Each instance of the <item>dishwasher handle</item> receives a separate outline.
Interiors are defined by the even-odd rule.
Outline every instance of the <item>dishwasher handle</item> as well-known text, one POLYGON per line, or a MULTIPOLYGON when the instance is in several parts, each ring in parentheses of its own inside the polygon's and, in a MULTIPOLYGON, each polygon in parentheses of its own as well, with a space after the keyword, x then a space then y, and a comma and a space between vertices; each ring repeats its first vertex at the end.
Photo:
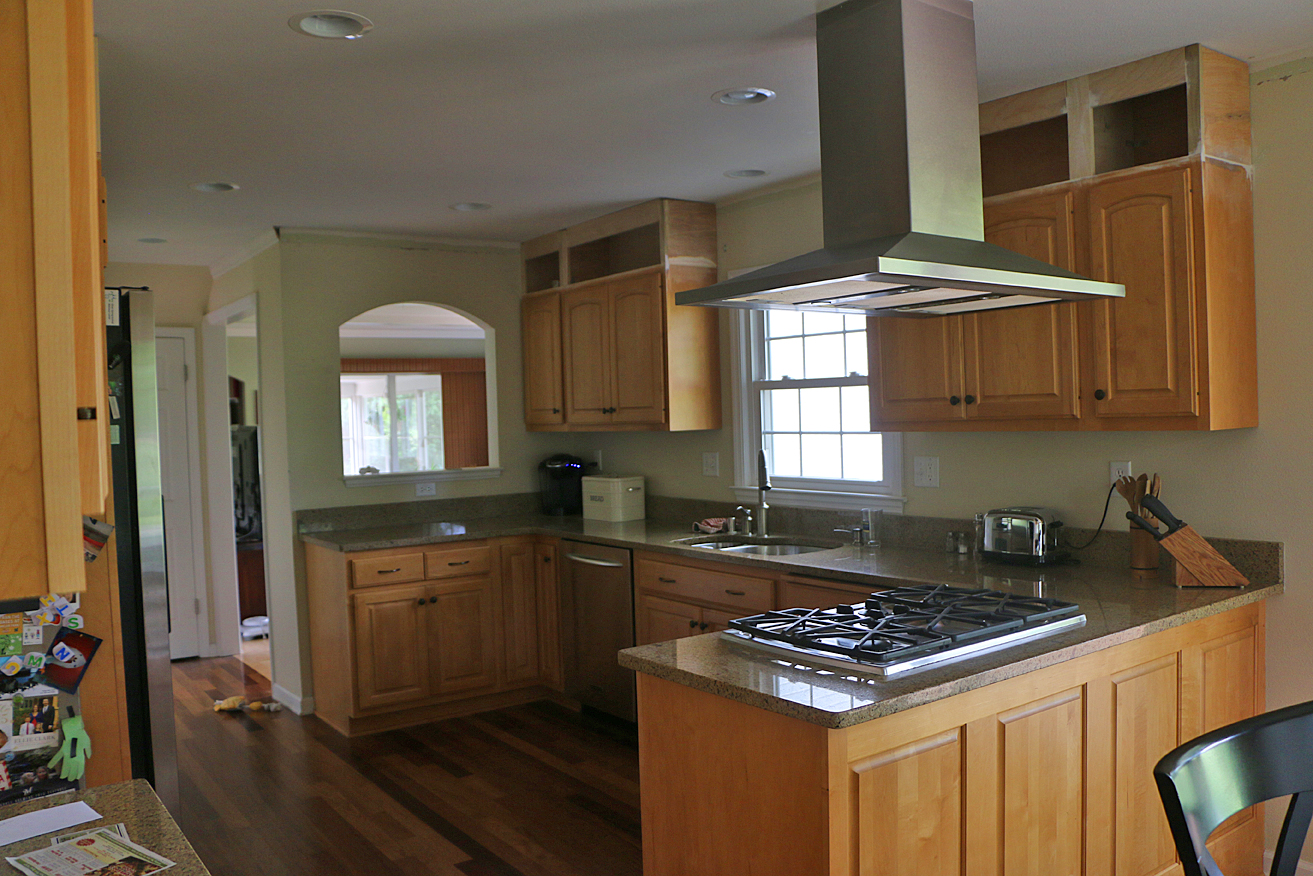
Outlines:
POLYGON ((567 553, 565 558, 578 562, 586 564, 610 568, 623 568, 626 564, 622 562, 613 561, 571 553, 567 553))

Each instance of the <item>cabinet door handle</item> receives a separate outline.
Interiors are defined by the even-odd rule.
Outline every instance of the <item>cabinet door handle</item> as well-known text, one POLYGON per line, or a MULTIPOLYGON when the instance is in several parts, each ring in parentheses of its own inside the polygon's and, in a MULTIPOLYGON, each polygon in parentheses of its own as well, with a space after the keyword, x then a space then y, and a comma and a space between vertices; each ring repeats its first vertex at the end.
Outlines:
POLYGON ((737 596, 741 597, 746 595, 745 591, 741 590, 734 590, 726 589, 725 593, 732 596, 737 596))
POLYGON ((424 597, 420 597, 418 600, 417 605, 422 606, 426 604, 426 601, 424 597))
POLYGON ((428 600, 429 605, 430 604, 434 604, 438 601, 438 597, 436 596, 431 596, 428 600))
POLYGON ((658 577, 658 581, 665 583, 677 583, 676 579, 664 577, 658 577))
POLYGON ((709 626, 708 622, 704 622, 699 625, 699 626, 701 630, 707 630, 709 626))
POLYGON ((1101 401, 1105 399, 1107 394, 1104 389, 1097 389, 1094 393, 1095 399, 1101 401))
POLYGON ((955 406, 959 404, 961 400, 957 395, 952 395, 954 396, 950 396, 949 401, 950 405, 955 406))
POLYGON ((553 408, 552 411, 553 414, 558 414, 560 413, 560 409, 558 408, 553 408))
POLYGON ((976 397, 973 395, 967 394, 964 400, 966 404, 970 405, 976 403, 976 397))
POLYGON ((689 620, 689 627, 692 629, 697 628, 699 622, 695 620, 689 620))
POLYGON ((449 566, 461 566, 469 564, 469 559, 464 561, 450 561, 446 564, 449 566))
POLYGON ((402 570, 399 566, 398 568, 379 570, 378 569, 377 574, 389 574, 399 572, 402 570))

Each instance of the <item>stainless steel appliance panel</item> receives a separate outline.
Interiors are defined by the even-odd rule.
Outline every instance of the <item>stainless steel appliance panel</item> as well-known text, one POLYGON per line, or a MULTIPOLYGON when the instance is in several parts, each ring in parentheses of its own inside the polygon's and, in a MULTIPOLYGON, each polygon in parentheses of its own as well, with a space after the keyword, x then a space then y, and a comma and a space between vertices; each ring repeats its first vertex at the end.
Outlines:
POLYGON ((562 613, 565 692, 582 703, 628 721, 636 721, 636 693, 634 673, 618 664, 618 651, 635 646, 634 610, 631 550, 565 540, 562 544, 562 613))

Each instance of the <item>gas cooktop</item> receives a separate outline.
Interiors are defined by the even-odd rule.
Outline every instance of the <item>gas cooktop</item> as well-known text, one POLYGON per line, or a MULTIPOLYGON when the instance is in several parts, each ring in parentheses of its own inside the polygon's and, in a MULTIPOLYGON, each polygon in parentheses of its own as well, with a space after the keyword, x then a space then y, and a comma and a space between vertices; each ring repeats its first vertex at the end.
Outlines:
POLYGON ((865 602, 820 609, 796 608, 779 610, 731 621, 724 636, 751 645, 804 656, 809 660, 844 667, 860 666, 864 671, 889 676, 973 656, 1084 625, 1085 617, 1077 604, 1044 597, 1021 596, 1000 591, 928 584, 907 586, 873 593, 865 602))

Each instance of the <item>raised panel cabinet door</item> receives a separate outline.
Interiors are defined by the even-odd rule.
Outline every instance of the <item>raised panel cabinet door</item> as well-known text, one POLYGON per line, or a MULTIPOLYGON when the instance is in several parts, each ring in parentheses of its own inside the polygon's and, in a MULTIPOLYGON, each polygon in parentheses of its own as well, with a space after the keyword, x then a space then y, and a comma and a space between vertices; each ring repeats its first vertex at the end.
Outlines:
POLYGON ((562 358, 561 303, 559 293, 551 292, 526 296, 522 302, 522 323, 525 418, 526 425, 556 425, 564 422, 564 412, 562 358))
POLYGON ((701 633, 702 611, 700 607, 677 601, 654 596, 640 591, 636 604, 637 645, 669 641, 701 633))
POLYGON ((1174 872, 1177 864, 1176 852, 1152 773, 1153 768, 1160 759, 1179 744, 1178 725, 1178 666, 1176 654, 1171 654, 1112 676, 1113 737, 1112 762, 1113 835, 1117 838, 1113 852, 1112 876, 1149 876, 1174 872))
POLYGON ((851 764, 856 791, 853 836, 856 840, 856 872, 864 876, 956 876, 963 873, 963 748, 960 728, 851 764))
POLYGON ((493 581, 488 577, 477 577, 429 584, 427 612, 428 649, 433 694, 442 694, 491 688, 497 685, 497 642, 496 619, 498 610, 493 581))
POLYGON ((598 424, 611 422, 611 343, 610 298, 604 283, 561 293, 562 352, 566 422, 572 424, 598 424))
POLYGON ((613 325, 611 385, 612 422, 660 424, 666 421, 665 348, 664 301, 661 274, 653 273, 618 280, 609 284, 613 325))
POLYGON ((1090 274, 1096 280, 1120 283, 1126 287, 1126 298, 1093 303, 1094 410, 1097 416, 1185 416, 1198 414, 1198 363, 1194 269, 1194 226, 1191 200, 1191 170, 1169 168, 1093 184, 1089 189, 1090 274))
POLYGON ((542 681, 560 690, 562 684, 561 667, 560 614, 560 592, 558 572, 558 551, 554 544, 539 543, 534 546, 534 558, 538 605, 538 631, 540 652, 539 661, 542 681))
POLYGON ((962 319, 957 316, 923 318, 875 317, 868 319, 868 337, 872 431, 878 431, 885 424, 958 420, 968 416, 964 397, 962 319))
POLYGON ((503 545, 500 549, 502 610, 505 678, 508 682, 535 681, 540 675, 539 614, 534 544, 526 542, 519 544, 503 545))
MULTIPOLYGON (((967 416, 988 419, 1050 419, 1078 417, 1079 391, 1077 316, 1075 303, 1038 305, 963 315, 967 416)), ((1072 270, 1074 244, 1072 192, 1056 192, 985 206, 985 238, 988 242, 1065 269, 1072 270)))
POLYGON ((1082 873, 1085 835, 1084 796, 1084 706, 1081 687, 1073 689, 997 714, 1000 764, 998 768, 1001 822, 997 831, 1002 850, 1002 873, 1008 876, 1041 876, 1082 873))
POLYGON ((427 606, 425 585, 382 588, 355 594, 353 598, 356 652, 357 705, 361 710, 421 700, 429 694, 429 673, 425 653, 427 606))

